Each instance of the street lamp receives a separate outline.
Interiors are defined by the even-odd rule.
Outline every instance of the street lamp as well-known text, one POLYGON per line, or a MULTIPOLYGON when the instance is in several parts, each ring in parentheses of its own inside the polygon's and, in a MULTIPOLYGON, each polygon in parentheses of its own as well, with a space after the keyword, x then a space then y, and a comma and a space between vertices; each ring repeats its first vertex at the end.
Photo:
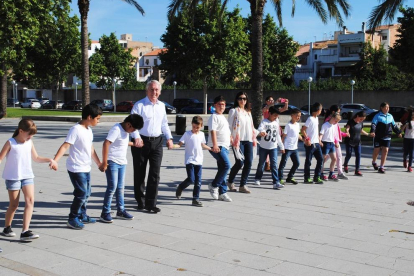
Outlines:
POLYGON ((113 86, 114 84, 113 91, 113 98, 114 112, 116 112, 116 93, 115 95, 116 91, 116 86, 117 80, 115 77, 113 80, 113 86))
POLYGON ((309 116, 311 115, 310 108, 310 101, 311 89, 312 77, 309 76, 307 80, 309 89, 308 92, 308 110, 309 116))
POLYGON ((13 106, 15 109, 15 97, 16 99, 15 93, 16 95, 15 90, 16 83, 13 79, 12 83, 13 95, 13 106))
POLYGON ((177 82, 175 81, 173 82, 174 88, 174 99, 176 99, 176 88, 177 82))
POLYGON ((353 80, 350 81, 351 87, 351 103, 354 103, 353 98, 353 86, 355 85, 355 81, 353 80))
POLYGON ((75 85, 75 99, 77 102, 77 94, 78 82, 76 82, 75 85))

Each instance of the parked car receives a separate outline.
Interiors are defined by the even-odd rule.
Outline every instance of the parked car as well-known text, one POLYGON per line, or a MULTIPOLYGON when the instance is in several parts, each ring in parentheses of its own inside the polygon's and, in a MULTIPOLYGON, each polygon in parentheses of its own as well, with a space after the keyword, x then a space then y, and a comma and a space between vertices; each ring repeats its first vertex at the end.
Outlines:
POLYGON ((43 104, 41 108, 44 109, 62 109, 63 103, 64 102, 60 100, 56 101, 54 100, 51 100, 47 101, 47 102, 43 104))
POLYGON ((135 101, 125 101, 118 103, 116 106, 116 111, 119 112, 131 112, 132 109, 135 103, 135 101))
POLYGON ((20 103, 21 108, 26 108, 39 109, 41 106, 40 102, 38 101, 40 100, 34 99, 26 99, 24 102, 20 103))
POLYGON ((114 105, 112 101, 113 100, 107 99, 99 99, 91 102, 91 104, 95 104, 99 107, 104 111, 113 111, 114 109, 114 105))
POLYGON ((20 102, 16 99, 7 99, 7 106, 10 107, 16 106, 20 106, 20 102))
MULTIPOLYGON (((300 108, 296 108, 298 107, 292 105, 288 105, 288 110, 285 111, 280 114, 283 115, 290 115, 293 109, 298 109, 300 108)), ((284 107, 284 104, 282 103, 276 103, 274 106, 279 109, 284 107)), ((308 112, 304 110, 300 109, 301 112, 301 115, 308 115, 308 112)))
POLYGON ((82 101, 78 100, 72 100, 67 103, 63 104, 62 109, 67 110, 82 110, 82 101))
POLYGON ((360 111, 365 111, 367 115, 368 115, 378 110, 370 108, 363 104, 355 103, 346 103, 341 105, 340 106, 340 112, 343 119, 349 119, 349 113, 351 110, 353 114, 355 114, 360 111))
MULTIPOLYGON (((402 117, 406 112, 406 107, 400 106, 390 106, 389 108, 389 112, 393 117, 395 122, 400 122, 402 117)), ((375 111, 368 115, 367 114, 366 121, 372 121, 372 120, 376 114, 378 114, 379 111, 375 111)))
POLYGON ((177 113, 177 109, 173 106, 167 103, 168 102, 163 102, 165 105, 166 113, 169 114, 175 114, 177 113))
MULTIPOLYGON (((196 103, 194 103, 188 106, 182 108, 180 112, 182 114, 203 114, 204 103, 200 102, 196 103)), ((212 114, 213 113, 211 108, 212 108, 214 103, 212 102, 208 102, 207 105, 207 112, 208 114, 212 114)))
POLYGON ((173 104, 172 105, 176 108, 177 112, 180 112, 182 108, 188 106, 192 104, 198 103, 200 102, 196 99, 192 98, 177 98, 173 100, 173 104))
POLYGON ((37 98, 39 101, 41 105, 42 105, 48 101, 49 101, 49 98, 37 98))

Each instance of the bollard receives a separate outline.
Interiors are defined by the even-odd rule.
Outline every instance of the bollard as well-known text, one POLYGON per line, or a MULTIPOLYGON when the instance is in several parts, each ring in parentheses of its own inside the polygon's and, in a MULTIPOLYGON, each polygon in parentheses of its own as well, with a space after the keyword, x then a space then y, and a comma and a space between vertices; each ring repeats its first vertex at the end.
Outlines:
POLYGON ((183 135, 185 133, 186 129, 186 116, 181 114, 177 114, 176 116, 176 120, 175 131, 177 135, 183 135))

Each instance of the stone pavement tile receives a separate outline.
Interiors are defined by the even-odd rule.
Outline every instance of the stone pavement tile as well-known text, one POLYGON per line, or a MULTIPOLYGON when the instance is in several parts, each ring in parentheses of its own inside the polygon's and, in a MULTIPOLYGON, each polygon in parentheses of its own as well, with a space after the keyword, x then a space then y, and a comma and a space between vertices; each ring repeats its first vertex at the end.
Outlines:
MULTIPOLYGON (((74 260, 70 260, 60 264, 53 265, 46 267, 47 270, 58 275, 64 275, 73 276, 76 272, 76 275, 99 275, 106 276, 119 275, 121 271, 113 269, 109 269, 98 265, 89 263, 84 261, 74 260)), ((127 275, 126 273, 122 275, 127 275)))
POLYGON ((308 224, 303 224, 296 227, 294 229, 310 232, 324 233, 331 236, 335 236, 340 237, 350 232, 351 232, 351 230, 338 228, 322 226, 310 224, 306 223, 308 224))
POLYGON ((109 224, 107 223, 103 223, 98 220, 96 224, 94 225, 87 225, 88 227, 87 231, 99 234, 108 235, 114 237, 122 237, 126 235, 132 234, 140 232, 140 228, 139 230, 137 226, 140 225, 141 222, 136 219, 132 220, 133 221, 115 219, 115 215, 113 218, 113 223, 109 224))
POLYGON ((274 258, 270 258, 265 256, 260 256, 243 252, 233 251, 227 251, 215 256, 214 259, 217 260, 229 263, 230 264, 246 267, 258 270, 266 270, 279 264, 283 262, 282 261, 274 258))
POLYGON ((17 272, 17 271, 6 268, 0 265, 0 276, 23 276, 28 274, 17 272))
POLYGON ((407 272, 397 271, 393 274, 391 275, 394 276, 412 276, 412 273, 411 272, 407 272))
POLYGON ((208 274, 203 274, 192 271, 188 271, 183 269, 177 269, 174 271, 170 271, 166 273, 165 273, 161 275, 172 276, 178 275, 181 276, 199 276, 206 275, 208 274))
POLYGON ((211 232, 211 234, 215 234, 219 237, 226 237, 240 240, 244 240, 252 242, 258 242, 271 236, 271 234, 264 234, 257 231, 252 232, 251 230, 246 230, 235 227, 227 227, 229 228, 219 229, 216 231, 211 232))
POLYGON ((124 244, 119 244, 118 246, 127 244, 129 241, 133 241, 149 245, 158 246, 163 246, 176 242, 181 239, 165 235, 158 234, 147 232, 139 232, 137 233, 131 234, 123 236, 124 244))
MULTIPOLYGON (((88 245, 95 247, 106 249, 110 249, 121 246, 122 245, 126 245, 129 241, 124 237, 128 237, 135 234, 130 234, 121 238, 114 237, 109 235, 104 235, 96 233, 90 233, 90 235, 82 236, 73 238, 70 240, 77 242, 81 244, 88 245)), ((72 230, 75 231, 83 231, 81 230, 72 230)), ((139 234, 141 233, 136 233, 139 234)))
POLYGON ((352 248, 353 249, 357 251, 365 252, 379 255, 383 256, 387 256, 390 251, 393 251, 391 250, 398 247, 396 247, 390 246, 377 243, 369 242, 363 242, 358 245, 352 248))
POLYGON ((401 236, 396 238, 389 234, 392 234, 390 233, 385 233, 381 235, 364 232, 353 231, 353 232, 347 234, 342 237, 347 238, 354 240, 364 241, 382 244, 385 245, 393 246, 397 246, 403 243, 404 241, 401 236))
POLYGON ((63 254, 61 253, 70 250, 81 252, 84 250, 83 245, 82 243, 79 243, 75 241, 69 240, 63 237, 56 237, 45 234, 42 234, 40 238, 30 243, 27 243, 27 247, 35 248, 37 249, 64 255, 67 256, 71 256, 63 254), (55 246, 58 245, 60 246, 55 246))
POLYGON ((379 254, 374 254, 362 252, 357 251, 343 248, 336 247, 328 245, 323 245, 315 249, 308 253, 312 253, 341 260, 346 260, 352 262, 361 263, 365 263, 377 257, 378 255, 379 254))
POLYGON ((261 270, 257 270, 245 267, 239 266, 233 266, 229 267, 226 267, 226 268, 212 274, 210 275, 215 276, 253 276, 251 275, 258 276, 275 276, 273 275, 279 276, 283 276, 280 274, 272 273, 265 271, 261 270))
POLYGON ((223 261, 208 259, 207 258, 195 256, 191 254, 182 253, 180 254, 172 254, 169 258, 163 259, 158 263, 167 265, 171 267, 184 269, 188 271, 192 271, 203 274, 213 274, 219 271, 227 268, 233 266, 223 261))
POLYGON ((340 273, 329 270, 326 270, 314 267, 293 263, 288 262, 284 262, 274 267, 267 270, 268 272, 275 273, 286 276, 302 276, 306 275, 319 276, 343 276, 347 274, 343 273, 340 273))
POLYGON ((142 232, 148 232, 156 234, 160 234, 162 235, 172 233, 177 231, 181 231, 182 229, 178 227, 167 225, 165 225, 158 223, 149 222, 144 220, 140 220, 140 221, 134 224, 133 225, 134 230, 142 232))
POLYGON ((112 261, 121 260, 127 256, 127 254, 116 252, 113 251, 108 249, 89 246, 88 248, 84 248, 81 252, 76 253, 71 257, 74 259, 85 262, 93 264, 100 265, 104 263, 107 263, 112 261))
POLYGON ((225 252, 230 251, 231 251, 231 249, 226 248, 215 245, 210 245, 202 244, 198 242, 183 240, 175 243, 164 246, 164 248, 169 249, 176 252, 183 253, 191 254, 192 255, 201 257, 210 258, 211 259, 225 252))
POLYGON ((391 275, 397 270, 393 269, 389 269, 371 265, 367 264, 363 264, 352 262, 341 260, 335 260, 333 261, 328 261, 318 267, 320 268, 335 271, 342 273, 345 273, 351 275, 358 275, 363 276, 367 275, 386 276, 391 275))
POLYGON ((276 236, 271 236, 273 237, 270 237, 260 241, 261 244, 266 244, 272 246, 296 250, 304 252, 308 252, 316 249, 322 245, 320 244, 306 241, 293 238, 276 236))
POLYGON ((7 256, 3 256, 7 259, 22 263, 36 268, 43 269, 48 266, 60 264, 64 263, 72 259, 72 258, 57 254, 43 250, 34 248, 30 248, 30 249, 19 252, 8 254, 7 256))
POLYGON ((362 241, 350 239, 351 238, 338 237, 332 236, 322 233, 321 233, 310 232, 298 238, 302 240, 303 240, 320 244, 325 244, 337 247, 351 249, 358 245, 362 243, 362 241))
POLYGON ((129 244, 118 247, 111 249, 111 251, 121 253, 126 255, 132 257, 149 261, 156 262, 162 259, 170 257, 173 254, 177 254, 176 251, 170 250, 170 249, 146 244, 130 241, 129 244))
POLYGON ((408 249, 413 249, 414 247, 414 241, 409 241, 407 240, 402 243, 397 246, 403 248, 408 249))
POLYGON ((317 267, 322 264, 328 261, 335 260, 324 256, 308 253, 295 250, 282 248, 275 248, 263 254, 263 256, 274 258, 280 260, 289 262, 308 266, 317 267))
MULTIPOLYGON (((183 229, 183 230, 171 233, 166 235, 167 236, 182 240, 183 239, 195 242, 198 242, 202 244, 211 244, 218 241, 223 240, 228 238, 225 236, 220 236, 220 232, 216 233, 212 232, 208 233, 203 233, 198 231, 188 230, 183 229)), ((223 231, 228 231, 230 230, 223 229, 223 231)))
POLYGON ((404 272, 411 273, 411 275, 413 275, 414 267, 414 262, 412 261, 405 260, 398 258, 392 257, 380 256, 368 262, 367 263, 375 266, 382 267, 399 271, 404 272))
POLYGON ((261 255, 275 248, 275 247, 276 246, 267 244, 251 242, 247 241, 228 238, 223 238, 221 239, 216 241, 210 244, 212 246, 217 246, 219 247, 228 249, 252 254, 261 255))
POLYGON ((132 275, 154 275, 167 274, 176 270, 176 268, 172 266, 161 264, 157 262, 153 262, 136 258, 126 256, 120 260, 115 260, 110 262, 102 263, 101 266, 110 269, 123 272, 119 274, 126 273, 132 275))

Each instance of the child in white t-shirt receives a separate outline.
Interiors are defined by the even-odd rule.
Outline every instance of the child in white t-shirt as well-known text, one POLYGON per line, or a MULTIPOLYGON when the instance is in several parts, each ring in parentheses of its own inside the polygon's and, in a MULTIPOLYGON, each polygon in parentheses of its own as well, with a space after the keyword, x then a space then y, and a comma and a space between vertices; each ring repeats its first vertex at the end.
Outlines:
POLYGON ((322 110, 322 105, 316 101, 311 107, 311 113, 305 124, 302 128, 302 133, 304 141, 305 152, 306 156, 304 167, 304 183, 309 184, 315 183, 318 184, 323 184, 323 180, 321 178, 321 174, 323 162, 323 158, 321 148, 319 143, 318 130, 319 124, 318 117, 322 110), (310 168, 313 155, 316 158, 317 162, 314 172, 314 176, 313 181, 310 175, 310 168))
POLYGON ((124 201, 125 172, 127 161, 126 155, 128 147, 133 145, 129 138, 129 133, 131 133, 142 128, 144 123, 142 117, 137 114, 131 114, 121 123, 115 124, 110 130, 103 144, 102 153, 102 162, 100 168, 101 171, 105 171, 107 180, 107 188, 105 193, 103 207, 100 220, 105 223, 112 223, 111 206, 113 196, 115 193, 116 199, 116 203, 117 209, 116 218, 130 220, 135 218, 125 210, 124 201))
POLYGON ((211 115, 208 122, 209 132, 208 146, 211 147, 210 153, 217 162, 217 172, 213 181, 208 185, 210 193, 213 199, 218 199, 227 202, 231 202, 232 200, 227 193, 227 189, 226 178, 231 166, 228 155, 231 139, 231 133, 227 119, 223 115, 226 106, 226 102, 223 96, 217 96, 214 100, 215 113, 211 115))
POLYGON ((280 182, 278 176, 277 165, 277 161, 278 145, 282 153, 285 153, 284 148, 279 132, 279 124, 277 120, 279 113, 278 109, 272 105, 269 109, 269 115, 268 119, 264 119, 259 126, 258 130, 259 134, 262 138, 260 142, 259 153, 259 161, 255 177, 255 185, 260 185, 260 181, 263 175, 266 159, 269 154, 270 160, 270 166, 273 184, 273 189, 279 189, 284 187, 280 182))
POLYGON ((330 156, 331 160, 329 175, 326 179, 323 173, 323 169, 324 165, 322 167, 322 171, 321 175, 323 180, 331 180, 336 182, 340 181, 335 174, 334 176, 334 172, 336 160, 336 151, 335 149, 339 147, 339 142, 336 137, 337 129, 338 128, 337 123, 341 120, 341 116, 337 113, 335 113, 330 120, 326 122, 322 125, 319 137, 321 148, 322 146, 322 153, 324 157, 324 163, 330 156))
POLYGON ((70 212, 67 227, 74 229, 79 230, 84 228, 84 223, 94 223, 97 221, 86 214, 88 199, 91 193, 90 175, 92 158, 99 168, 101 163, 92 143, 93 139, 92 127, 97 125, 102 114, 101 108, 94 104, 89 104, 82 109, 82 120, 70 129, 65 141, 61 146, 55 156, 54 160, 58 162, 65 152, 69 149, 69 155, 66 162, 66 166, 69 176, 74 188, 74 198, 70 208, 70 212))
POLYGON ((301 112, 298 108, 291 111, 291 121, 285 126, 284 131, 282 137, 282 141, 284 144, 285 152, 282 156, 281 161, 279 165, 278 177, 283 185, 283 171, 289 156, 293 163, 286 180, 286 183, 297 184, 299 183, 294 179, 294 175, 296 171, 300 164, 299 158, 298 147, 298 140, 302 140, 300 133, 299 135, 300 130, 300 126, 299 122, 301 117, 301 112))
POLYGON ((203 149, 212 150, 208 145, 207 147, 204 133, 200 130, 203 126, 203 119, 199 116, 194 116, 192 120, 192 130, 184 133, 180 140, 178 145, 174 145, 174 148, 178 148, 185 144, 185 161, 186 165, 187 177, 181 184, 179 184, 176 190, 176 195, 177 199, 181 199, 182 191, 188 187, 189 185, 194 184, 192 204, 194 206, 201 207, 203 206, 199 198, 200 191, 201 187, 202 165, 203 161, 203 149))

